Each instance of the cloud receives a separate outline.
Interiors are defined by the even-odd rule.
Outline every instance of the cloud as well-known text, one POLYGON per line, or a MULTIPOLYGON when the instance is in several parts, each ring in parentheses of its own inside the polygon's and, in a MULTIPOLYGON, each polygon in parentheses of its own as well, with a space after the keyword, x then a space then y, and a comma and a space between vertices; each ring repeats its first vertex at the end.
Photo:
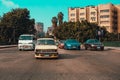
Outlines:
POLYGON ((19 6, 20 5, 16 4, 10 0, 1 0, 2 4, 9 8, 18 8, 19 6))

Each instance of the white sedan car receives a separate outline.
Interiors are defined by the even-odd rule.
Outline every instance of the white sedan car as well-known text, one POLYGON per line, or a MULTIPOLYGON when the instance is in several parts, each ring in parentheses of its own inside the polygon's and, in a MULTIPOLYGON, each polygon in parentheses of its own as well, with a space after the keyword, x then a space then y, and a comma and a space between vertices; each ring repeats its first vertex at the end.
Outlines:
POLYGON ((41 38, 37 39, 37 42, 35 48, 35 57, 38 58, 58 58, 58 49, 55 42, 53 38, 41 38))

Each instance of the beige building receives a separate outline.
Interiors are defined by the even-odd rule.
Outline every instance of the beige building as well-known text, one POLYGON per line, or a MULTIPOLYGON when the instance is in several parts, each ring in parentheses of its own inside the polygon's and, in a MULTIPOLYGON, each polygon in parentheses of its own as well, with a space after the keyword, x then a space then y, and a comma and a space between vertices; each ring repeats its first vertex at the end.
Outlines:
POLYGON ((117 24, 118 28, 118 32, 120 33, 120 5, 116 5, 117 11, 118 16, 117 14, 118 21, 117 23, 118 25, 117 24))
POLYGON ((45 32, 43 31, 44 27, 44 24, 40 22, 36 22, 35 24, 35 28, 37 32, 45 32))
POLYGON ((68 10, 68 14, 69 12, 71 13, 67 15, 71 16, 67 18, 69 18, 69 21, 74 22, 76 22, 78 19, 78 8, 69 8, 68 10))
POLYGON ((99 26, 104 27, 102 26, 106 27, 107 31, 112 32, 119 32, 120 34, 120 5, 114 5, 110 3, 108 4, 101 4, 97 6, 89 6, 82 8, 69 8, 68 14, 69 21, 76 22, 77 20, 81 21, 84 20, 88 20, 86 21, 93 23, 97 23, 99 26))

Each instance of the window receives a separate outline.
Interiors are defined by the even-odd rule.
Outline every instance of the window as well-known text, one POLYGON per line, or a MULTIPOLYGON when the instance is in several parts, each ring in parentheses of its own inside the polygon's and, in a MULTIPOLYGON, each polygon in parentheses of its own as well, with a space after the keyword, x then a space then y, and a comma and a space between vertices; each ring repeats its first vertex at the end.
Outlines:
POLYGON ((84 13, 80 13, 80 15, 84 15, 84 13))
POLYGON ((91 15, 95 15, 95 12, 91 12, 91 15))
POLYGON ((72 12, 71 16, 75 16, 74 12, 73 14, 72 12))
POLYGON ((91 17, 91 20, 94 21, 97 19, 95 17, 91 17))
POLYGON ((101 18, 109 18, 109 15, 103 15, 101 16, 99 17, 101 18))
POLYGON ((83 9, 85 8, 81 8, 79 9, 83 9))
POLYGON ((85 20, 85 18, 80 18, 80 20, 85 20))
POLYGON ((19 39, 20 40, 33 40, 33 36, 28 36, 30 35, 26 36, 22 35, 24 36, 20 36, 19 39))
POLYGON ((105 24, 109 23, 109 21, 100 21, 100 24, 105 24))
POLYGON ((37 43, 39 45, 55 45, 55 44, 54 40, 38 40, 37 43))
POLYGON ((71 18, 71 21, 74 22, 75 20, 75 18, 71 18))
POLYGON ((109 9, 105 9, 107 10, 100 10, 101 14, 103 12, 109 12, 109 9))

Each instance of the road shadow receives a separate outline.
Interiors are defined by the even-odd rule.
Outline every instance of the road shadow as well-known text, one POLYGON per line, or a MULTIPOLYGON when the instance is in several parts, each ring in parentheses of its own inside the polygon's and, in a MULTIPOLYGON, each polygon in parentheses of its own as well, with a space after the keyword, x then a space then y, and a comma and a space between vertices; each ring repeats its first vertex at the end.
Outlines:
POLYGON ((77 54, 60 54, 58 60, 65 59, 72 59, 77 58, 81 56, 79 53, 79 55, 77 54))

